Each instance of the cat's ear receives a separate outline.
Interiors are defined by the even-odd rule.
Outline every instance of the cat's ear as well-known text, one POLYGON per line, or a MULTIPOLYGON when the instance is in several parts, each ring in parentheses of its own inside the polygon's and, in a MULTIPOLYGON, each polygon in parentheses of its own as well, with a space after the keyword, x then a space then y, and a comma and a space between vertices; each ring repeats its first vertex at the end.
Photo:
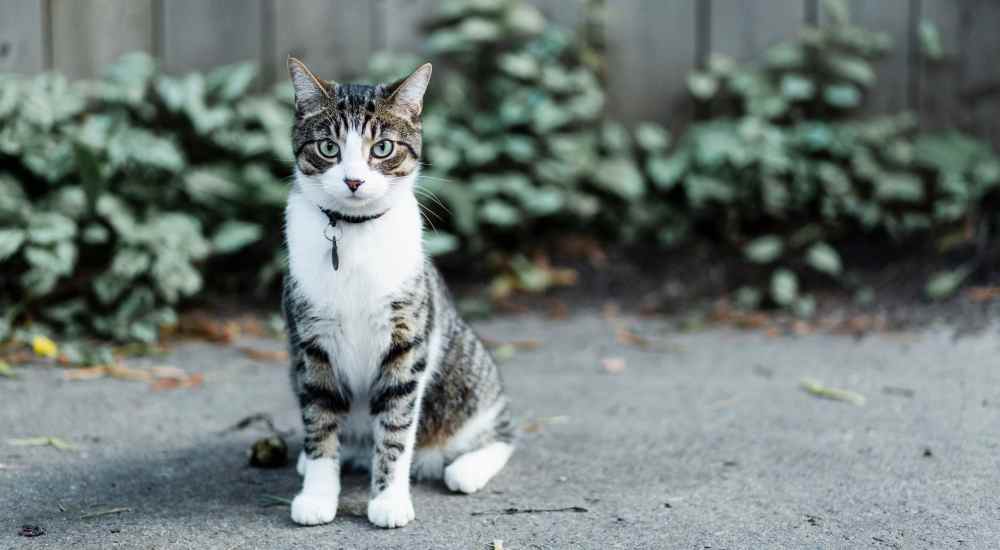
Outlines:
POLYGON ((431 63, 425 63, 419 67, 409 76, 393 85, 389 103, 414 115, 418 115, 422 112, 423 97, 428 86, 432 71, 431 63))
POLYGON ((319 79, 299 59, 289 56, 287 62, 288 71, 294 88, 296 106, 301 113, 312 110, 320 105, 322 101, 330 98, 331 85, 319 79))

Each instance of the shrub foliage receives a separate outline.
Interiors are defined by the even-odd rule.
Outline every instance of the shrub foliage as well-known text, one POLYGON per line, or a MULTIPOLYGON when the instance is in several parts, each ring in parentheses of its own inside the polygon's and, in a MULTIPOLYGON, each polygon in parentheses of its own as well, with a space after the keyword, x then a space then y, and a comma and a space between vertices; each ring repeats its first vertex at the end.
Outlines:
MULTIPOLYGON (((770 48, 759 64, 741 65, 718 55, 687 80, 692 97, 706 114, 675 140, 663 126, 649 122, 630 128, 607 118, 600 51, 601 2, 588 2, 586 23, 574 33, 547 23, 539 11, 521 0, 446 0, 428 24, 426 47, 440 67, 425 111, 426 163, 420 192, 435 230, 427 241, 431 251, 470 259, 492 250, 516 251, 570 230, 589 233, 607 242, 657 241, 666 249, 694 238, 710 238, 747 260, 747 285, 736 293, 742 303, 753 307, 765 301, 809 314, 813 302, 802 289, 814 275, 853 285, 843 243, 860 236, 900 247, 916 238, 934 238, 942 251, 966 243, 987 224, 1000 182, 1000 161, 990 148, 960 133, 923 134, 912 114, 871 113, 865 96, 878 84, 872 62, 889 47, 886 36, 852 26, 841 3, 832 2, 828 26, 804 29, 796 40, 770 48)), ((254 276, 265 286, 281 272, 280 225, 291 162, 288 138, 292 115, 288 85, 253 93, 255 67, 244 64, 178 77, 161 74, 149 56, 133 53, 109 68, 102 80, 70 83, 58 75, 0 78, 0 340, 20 321, 74 335, 95 335, 116 340, 154 341, 160 326, 174 321, 174 307, 180 300, 254 276)), ((373 58, 372 75, 383 80, 412 68, 415 60, 394 53, 373 58)), ((928 291, 947 295, 971 270, 965 266, 932 280, 928 291)))

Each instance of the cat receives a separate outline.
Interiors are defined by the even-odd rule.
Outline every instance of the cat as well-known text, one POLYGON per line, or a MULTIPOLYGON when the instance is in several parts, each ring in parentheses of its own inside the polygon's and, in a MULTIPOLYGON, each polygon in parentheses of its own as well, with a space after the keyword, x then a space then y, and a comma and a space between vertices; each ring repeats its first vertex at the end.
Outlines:
POLYGON ((287 63, 295 94, 295 117, 292 139, 296 170, 285 214, 285 233, 290 263, 282 296, 289 341, 292 385, 300 404, 305 431, 304 447, 297 466, 304 485, 291 504, 291 520, 304 526, 331 522, 337 513, 341 464, 368 469, 372 473, 367 518, 376 526, 391 528, 405 525, 415 518, 410 492, 410 477, 443 479, 450 491, 475 493, 502 469, 514 450, 514 432, 509 405, 497 367, 483 343, 459 315, 442 278, 423 251, 421 215, 414 192, 422 155, 421 111, 432 68, 426 63, 397 83, 376 85, 342 84, 320 80, 300 61, 290 57, 287 63))

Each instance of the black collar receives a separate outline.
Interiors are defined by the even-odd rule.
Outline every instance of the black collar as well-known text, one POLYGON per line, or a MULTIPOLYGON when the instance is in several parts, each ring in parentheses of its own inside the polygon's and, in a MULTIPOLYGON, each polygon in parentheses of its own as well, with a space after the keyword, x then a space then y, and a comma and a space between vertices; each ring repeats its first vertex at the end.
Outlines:
POLYGON ((343 222, 355 224, 366 222, 376 219, 384 215, 387 211, 387 210, 375 215, 369 216, 354 216, 345 214, 335 211, 326 209, 321 207, 320 210, 328 219, 331 226, 336 226, 338 222, 343 222))
POLYGON ((338 231, 336 230, 338 222, 357 224, 377 219, 385 214, 387 210, 375 215, 369 216, 353 216, 320 207, 321 212, 326 216, 329 222, 329 226, 324 231, 324 236, 332 243, 331 258, 332 265, 335 272, 339 267, 339 257, 337 241, 339 237, 338 231))

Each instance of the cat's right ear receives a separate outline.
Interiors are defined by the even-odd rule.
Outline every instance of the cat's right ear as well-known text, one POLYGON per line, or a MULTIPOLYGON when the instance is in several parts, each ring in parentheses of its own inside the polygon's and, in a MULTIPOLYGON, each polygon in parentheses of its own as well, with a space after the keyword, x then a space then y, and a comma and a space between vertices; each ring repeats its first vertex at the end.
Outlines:
POLYGON ((310 112, 318 109, 324 101, 330 98, 331 90, 331 85, 319 79, 299 59, 289 56, 287 62, 288 71, 294 88, 296 108, 301 113, 310 112))

